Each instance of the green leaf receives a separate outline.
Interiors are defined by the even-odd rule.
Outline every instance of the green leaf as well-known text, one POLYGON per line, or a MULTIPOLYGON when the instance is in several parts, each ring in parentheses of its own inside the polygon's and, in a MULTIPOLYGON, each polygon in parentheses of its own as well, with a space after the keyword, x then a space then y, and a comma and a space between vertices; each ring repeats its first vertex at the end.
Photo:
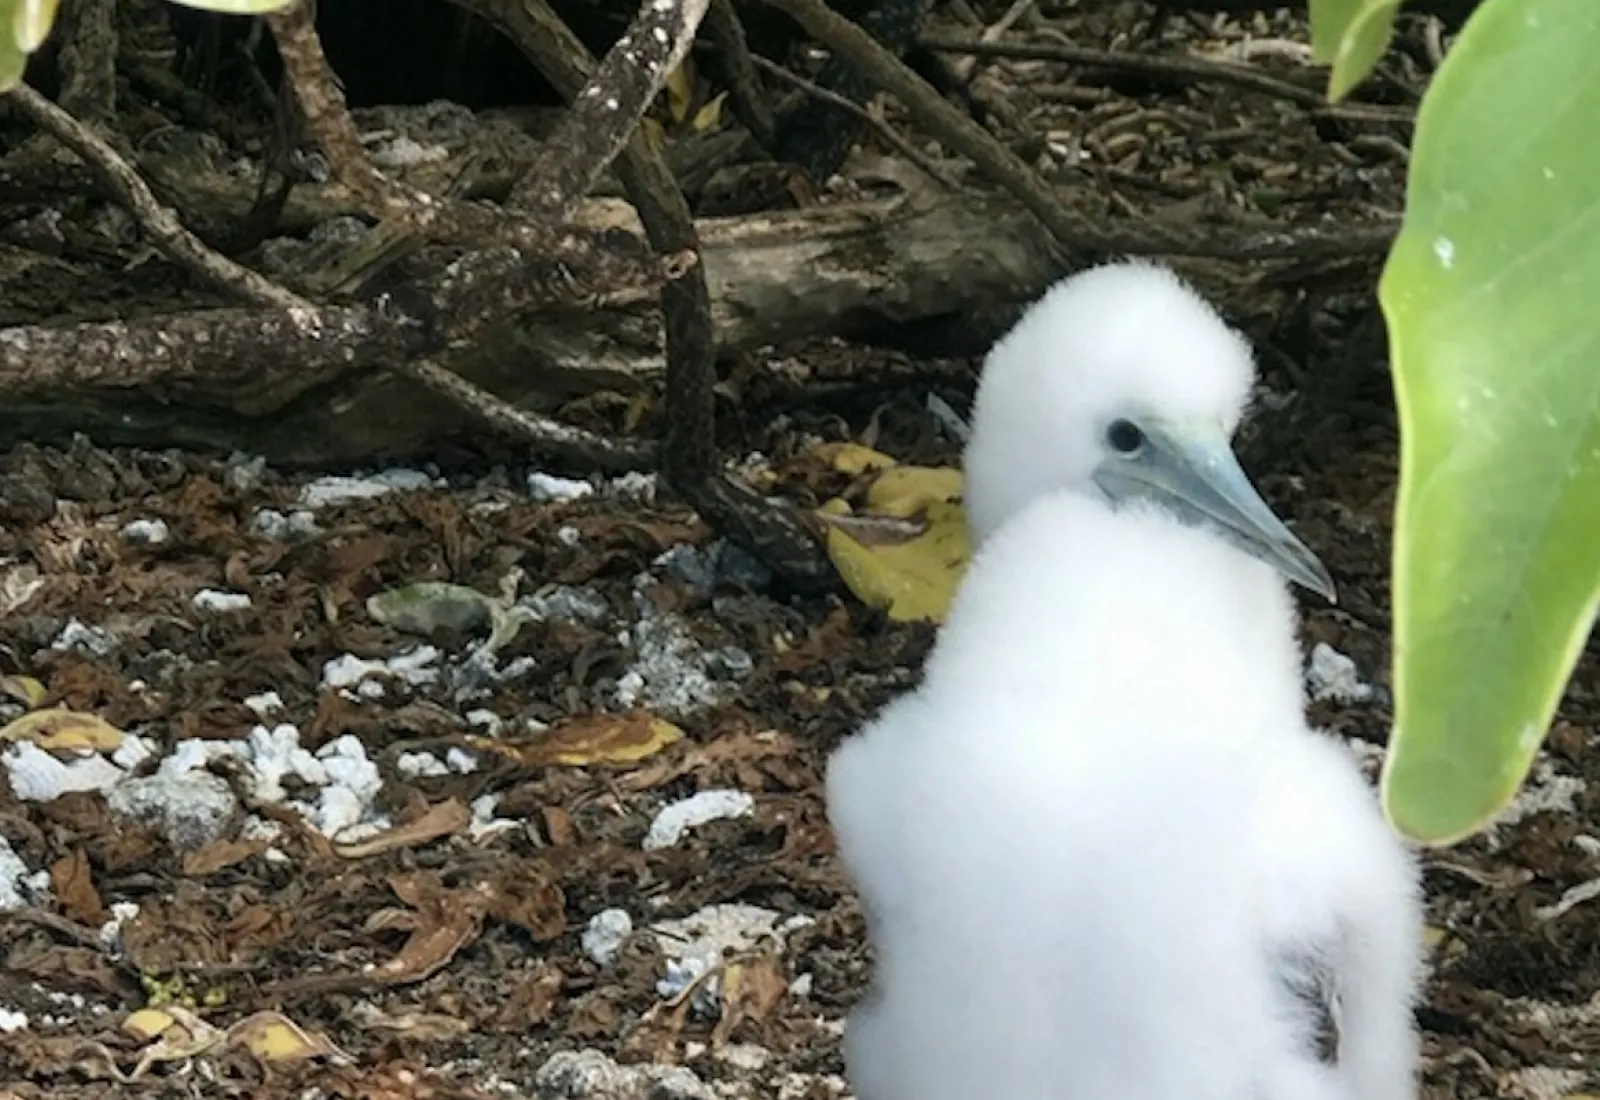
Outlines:
POLYGON ((1396 730, 1382 780, 1385 811, 1400 832, 1422 842, 1449 843, 1479 828, 1508 802, 1525 777, 1600 604, 1600 167, 1600 65, 1600 6, 1592 0, 1485 0, 1466 25, 1420 107, 1403 226, 1380 282, 1380 298, 1389 328, 1402 441, 1394 555, 1396 730))
POLYGON ((17 48, 24 54, 30 54, 37 50, 47 37, 57 14, 58 0, 15 0, 11 22, 17 48))
POLYGON ((55 17, 58 0, 0 0, 0 94, 15 87, 22 81, 29 55, 41 45, 47 36, 55 17))
POLYGON ((249 15, 273 12, 290 6, 297 0, 169 0, 180 5, 218 13, 249 15))
POLYGON ((1309 0, 1309 12, 1313 57, 1316 62, 1332 66, 1327 94, 1330 101, 1339 101, 1367 76, 1385 52, 1392 36, 1394 20, 1401 0, 1309 0))

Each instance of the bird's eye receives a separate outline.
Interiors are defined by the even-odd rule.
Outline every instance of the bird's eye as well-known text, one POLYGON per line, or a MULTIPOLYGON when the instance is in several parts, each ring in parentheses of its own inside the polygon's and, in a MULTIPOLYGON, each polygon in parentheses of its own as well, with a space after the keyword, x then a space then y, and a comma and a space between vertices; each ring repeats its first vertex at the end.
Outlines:
POLYGON ((1120 418, 1111 422, 1106 431, 1106 441, 1112 449, 1122 455, 1134 455, 1145 445, 1145 433, 1130 420, 1120 418))

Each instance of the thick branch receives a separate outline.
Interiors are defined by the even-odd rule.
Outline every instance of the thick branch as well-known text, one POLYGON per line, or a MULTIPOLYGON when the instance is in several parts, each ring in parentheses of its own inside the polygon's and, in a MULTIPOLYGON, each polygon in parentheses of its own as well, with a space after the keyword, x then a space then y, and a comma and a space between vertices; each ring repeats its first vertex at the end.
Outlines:
MULTIPOLYGON (((714 434, 715 334, 703 264, 662 287, 661 298, 666 335, 667 379, 666 383, 667 429, 661 456, 661 469, 668 479, 710 523, 756 551, 790 583, 805 589, 820 589, 834 584, 835 576, 816 543, 791 511, 735 486, 721 472, 714 434)), ((564 95, 578 96, 590 79, 596 65, 584 46, 544 0, 455 0, 459 4, 479 13, 514 41, 564 95)), ((698 251, 698 241, 691 214, 656 142, 642 130, 636 130, 617 162, 617 171, 652 244, 659 251, 698 251)))
POLYGON ((109 145, 71 115, 23 83, 9 92, 9 99, 41 127, 83 159, 104 187, 126 204, 153 243, 165 253, 214 284, 250 300, 289 309, 309 305, 302 298, 212 250, 187 230, 170 210, 160 204, 140 175, 109 145))
POLYGON ((566 116, 549 143, 553 155, 550 164, 519 190, 536 213, 555 221, 567 221, 598 178, 618 155, 669 75, 688 52, 710 0, 648 0, 572 101, 566 116))
POLYGON ((941 97, 935 89, 851 21, 830 10, 822 0, 766 0, 769 4, 791 16, 810 34, 861 70, 876 86, 896 96, 925 130, 952 150, 967 157, 1015 195, 1066 248, 1082 248, 1093 229, 1087 219, 1063 206, 1026 164, 982 129, 978 124, 941 97))
POLYGON ((743 26, 731 0, 712 0, 704 23, 716 47, 716 59, 723 81, 728 87, 734 112, 764 150, 772 151, 775 140, 775 123, 757 76, 754 60, 748 46, 743 26))
POLYGON ((1060 43, 991 41, 943 35, 924 35, 919 41, 925 48, 980 57, 1055 60, 1079 66, 1098 68, 1163 79, 1226 84, 1292 102, 1322 114, 1350 121, 1402 123, 1414 122, 1415 110, 1356 103, 1329 105, 1323 91, 1294 84, 1248 66, 1202 58, 1101 50, 1060 43))

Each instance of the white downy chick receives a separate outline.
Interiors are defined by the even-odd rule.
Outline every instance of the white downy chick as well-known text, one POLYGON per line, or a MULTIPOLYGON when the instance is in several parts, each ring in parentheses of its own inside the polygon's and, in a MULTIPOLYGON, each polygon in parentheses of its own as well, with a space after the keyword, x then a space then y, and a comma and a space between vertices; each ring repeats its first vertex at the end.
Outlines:
POLYGON ((1253 375, 1248 350, 1201 301, 1161 269, 1124 264, 1078 276, 1053 290, 990 355, 969 450, 968 502, 981 543, 916 692, 895 702, 830 761, 827 797, 840 852, 860 892, 877 961, 875 989, 849 1021, 846 1066, 862 1100, 1411 1100, 1418 1049, 1411 1012, 1420 970, 1420 908, 1415 867, 1384 821, 1351 753, 1305 724, 1292 603, 1274 569, 1331 593, 1325 570, 1260 501, 1226 447, 1253 375), (1164 369, 1182 377, 1174 403, 1155 381, 1164 369), (1008 460, 1032 490, 1022 493, 1002 476, 1008 460), (1318 1035, 1331 1018, 1337 1047, 1329 1058, 1318 1035), (1086 332, 1109 319, 1120 326, 1118 338, 1086 332), (1030 401, 1008 390, 1013 383, 1045 388, 1030 401), (1029 423, 1015 430, 1006 409, 1029 423))
MULTIPOLYGON (((1229 525, 1239 518, 1271 530, 1272 537, 1294 541, 1257 497, 1228 447, 1247 407, 1255 374, 1249 343, 1223 322, 1211 305, 1168 268, 1136 261, 1100 266, 1060 281, 1032 306, 987 355, 975 398, 971 436, 964 454, 965 508, 974 547, 980 546, 1005 520, 1049 490, 1067 488, 1117 499, 1132 495, 1154 496, 1167 506, 1182 505, 1187 520, 1213 511, 1217 494, 1241 517, 1211 515, 1229 525), (1130 461, 1107 464, 1108 448, 1130 461)), ((1332 599, 1332 585, 1314 556, 1296 543, 1297 562, 1289 577, 1332 599)))

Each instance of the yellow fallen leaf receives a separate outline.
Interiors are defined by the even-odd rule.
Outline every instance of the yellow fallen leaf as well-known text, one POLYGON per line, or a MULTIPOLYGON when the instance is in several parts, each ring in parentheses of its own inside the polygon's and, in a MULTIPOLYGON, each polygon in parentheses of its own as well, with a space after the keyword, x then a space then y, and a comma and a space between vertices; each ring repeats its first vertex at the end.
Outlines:
POLYGON ((321 1033, 307 1031, 279 1012, 264 1010, 238 1022, 230 1029, 228 1038, 231 1043, 241 1045, 262 1062, 289 1062, 336 1055, 341 1052, 321 1033))
POLYGON ((815 510, 826 526, 826 550, 847 587, 864 603, 882 609, 895 621, 929 620, 942 623, 970 556, 965 516, 960 501, 963 489, 962 473, 957 469, 897 465, 890 457, 856 444, 832 444, 824 456, 841 472, 879 470, 865 490, 861 510, 854 510, 841 498, 830 499, 815 510))
POLYGON ((868 544, 851 533, 846 521, 849 517, 823 516, 827 521, 826 550, 847 587, 866 604, 882 609, 895 621, 927 620, 942 623, 971 554, 964 514, 959 504, 937 501, 926 506, 921 533, 868 544))
POLYGON ((40 706, 48 693, 44 685, 37 679, 26 675, 7 675, 0 678, 0 693, 16 700, 31 710, 40 706))
POLYGON ((145 1008, 132 1012, 123 1022, 121 1026, 123 1031, 141 1041, 147 1042, 155 1038, 173 1026, 175 1020, 170 1014, 159 1009, 145 1008))
POLYGON ((124 733, 97 716, 64 708, 50 708, 26 713, 0 729, 0 739, 14 742, 29 741, 45 751, 83 755, 93 752, 113 753, 124 741, 124 733))
POLYGON ((952 468, 933 468, 896 465, 881 472, 867 489, 864 506, 867 511, 879 515, 908 518, 916 515, 934 503, 951 503, 960 500, 963 487, 962 471, 952 468))
POLYGON ((815 453, 837 471, 853 477, 875 469, 887 469, 896 466, 896 460, 888 455, 854 442, 823 443, 815 448, 815 453))
POLYGON ((511 757, 527 766, 574 766, 631 764, 650 757, 683 738, 683 731, 672 723, 642 711, 631 711, 623 714, 600 714, 576 717, 555 724, 535 741, 519 745, 492 738, 471 738, 471 744, 475 747, 511 757))

